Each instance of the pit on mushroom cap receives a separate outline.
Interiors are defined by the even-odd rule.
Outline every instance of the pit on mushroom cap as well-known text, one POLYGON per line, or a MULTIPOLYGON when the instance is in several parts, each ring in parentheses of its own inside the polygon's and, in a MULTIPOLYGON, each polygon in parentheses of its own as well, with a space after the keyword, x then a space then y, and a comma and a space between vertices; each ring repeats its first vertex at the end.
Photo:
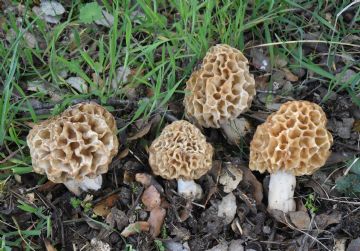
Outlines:
POLYGON ((153 141, 149 149, 149 163, 154 173, 166 179, 178 179, 178 190, 180 194, 193 199, 201 197, 201 187, 191 180, 199 178, 212 168, 213 147, 207 142, 205 137, 198 128, 186 121, 180 119, 165 127, 159 137, 153 141))
POLYGON ((279 110, 268 117, 266 121, 262 125, 258 126, 250 146, 250 156, 249 169, 258 171, 262 173, 267 171, 271 174, 270 178, 268 203, 269 209, 277 209, 286 212, 295 210, 295 203, 293 197, 296 181, 295 176, 306 175, 310 175, 325 164, 326 160, 330 154, 330 150, 333 140, 332 136, 326 128, 327 119, 325 114, 321 107, 316 104, 306 101, 290 101, 282 105, 279 110))
POLYGON ((77 195, 89 189, 96 190, 100 188, 102 181, 101 174, 106 173, 109 165, 112 159, 116 154, 118 150, 118 140, 116 136, 116 122, 112 115, 105 109, 94 102, 88 103, 81 103, 67 109, 60 115, 50 119, 43 121, 31 129, 27 137, 27 141, 32 159, 32 163, 34 171, 41 174, 46 174, 48 179, 56 183, 64 183, 68 189, 77 195))

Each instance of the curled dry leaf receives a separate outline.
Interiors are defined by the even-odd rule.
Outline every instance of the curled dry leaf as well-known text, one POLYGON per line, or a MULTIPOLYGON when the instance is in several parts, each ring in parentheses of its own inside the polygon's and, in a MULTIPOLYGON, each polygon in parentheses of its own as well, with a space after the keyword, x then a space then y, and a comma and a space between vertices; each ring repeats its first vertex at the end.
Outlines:
POLYGON ((121 235, 127 238, 128 237, 137 233, 149 231, 150 227, 150 225, 148 222, 144 221, 139 221, 134 223, 133 223, 127 226, 121 233, 121 235))
POLYGON ((161 200, 160 195, 160 194, 155 187, 156 186, 151 185, 145 190, 142 196, 142 202, 145 206, 147 211, 150 211, 155 208, 160 207, 161 200))
POLYGON ((110 213, 111 209, 115 204, 118 199, 119 199, 119 195, 117 194, 113 194, 106 198, 107 199, 102 200, 94 206, 93 212, 97 215, 100 216, 105 217, 110 213))
POLYGON ((150 229, 150 234, 151 234, 153 238, 155 238, 160 234, 162 225, 163 225, 166 214, 166 210, 158 207, 151 210, 150 215, 150 216, 147 222, 149 223, 150 229))

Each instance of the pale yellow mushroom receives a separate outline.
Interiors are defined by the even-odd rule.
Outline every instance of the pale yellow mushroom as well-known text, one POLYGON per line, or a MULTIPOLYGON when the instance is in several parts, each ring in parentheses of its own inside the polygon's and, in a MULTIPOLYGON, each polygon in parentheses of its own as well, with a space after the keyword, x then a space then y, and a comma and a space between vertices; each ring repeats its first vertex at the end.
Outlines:
POLYGON ((290 101, 283 104, 278 111, 269 116, 264 123, 258 126, 250 146, 250 156, 249 169, 258 171, 262 173, 266 171, 270 173, 270 179, 268 201, 268 205, 269 209, 277 209, 284 212, 295 211, 296 209, 293 197, 296 184, 296 180, 295 176, 310 175, 324 165, 330 153, 330 148, 333 142, 332 136, 326 128, 327 119, 325 114, 321 107, 314 103, 306 101, 290 101))
POLYGON ((194 179, 198 179, 211 169, 212 165, 213 147, 207 142, 205 137, 200 130, 190 123, 180 119, 165 127, 159 137, 153 141, 149 149, 149 163, 155 175, 158 175, 168 180, 175 179, 178 181, 178 192, 185 197, 193 199, 198 199, 201 197, 202 193, 201 187, 192 180, 194 179))
POLYGON ((102 181, 102 174, 106 173, 113 157, 117 154, 119 145, 117 137, 116 123, 114 117, 106 109, 95 103, 91 102, 89 103, 81 103, 71 107, 58 116, 41 122, 33 127, 30 131, 27 137, 27 141, 32 159, 33 170, 38 173, 47 175, 48 179, 56 183, 64 183, 74 194, 79 195, 82 191, 93 190, 97 190, 101 187, 102 181))

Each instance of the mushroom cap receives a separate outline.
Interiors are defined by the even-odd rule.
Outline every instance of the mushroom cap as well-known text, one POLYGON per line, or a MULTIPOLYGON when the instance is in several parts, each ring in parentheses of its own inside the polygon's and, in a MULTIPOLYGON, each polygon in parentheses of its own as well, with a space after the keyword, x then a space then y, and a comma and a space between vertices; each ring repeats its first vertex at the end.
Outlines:
POLYGON ((248 66, 248 61, 244 55, 238 50, 227 45, 223 44, 219 44, 210 48, 203 60, 200 70, 193 72, 186 84, 184 103, 186 114, 190 119, 195 119, 201 126, 206 127, 219 128, 221 124, 237 117, 248 109, 251 105, 252 100, 256 92, 255 87, 255 81, 252 74, 250 74, 248 66))
POLYGON ((332 136, 326 128, 327 119, 325 114, 321 107, 314 103, 306 101, 290 101, 283 104, 278 111, 270 115, 264 123, 258 126, 250 146, 250 154, 249 169, 256 170, 262 173, 266 171, 273 173, 280 170, 289 172, 296 176, 307 175, 311 174, 324 165, 330 153, 330 148, 332 144, 333 140, 332 136))
POLYGON ((165 127, 159 137, 153 141, 149 149, 149 163, 155 175, 159 175, 165 179, 179 179, 190 180, 199 178, 212 168, 213 147, 207 142, 205 137, 200 130, 190 123, 181 119, 165 127))
POLYGON ((38 173, 47 175, 48 179, 56 183, 63 183, 70 180, 82 180, 86 177, 93 178, 108 171, 108 167, 113 157, 117 154, 119 143, 116 134, 117 132, 115 118, 105 108, 93 102, 81 103, 74 106, 70 107, 61 114, 53 118, 43 121, 32 128, 27 137, 27 141, 32 159, 33 170, 38 173))

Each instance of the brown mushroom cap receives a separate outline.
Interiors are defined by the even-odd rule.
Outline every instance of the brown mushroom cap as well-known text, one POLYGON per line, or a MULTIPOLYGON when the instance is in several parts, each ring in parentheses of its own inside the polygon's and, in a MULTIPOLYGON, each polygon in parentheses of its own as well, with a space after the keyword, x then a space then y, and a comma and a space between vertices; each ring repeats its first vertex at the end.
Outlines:
POLYGON ((94 178, 99 175, 107 172, 108 166, 118 150, 118 140, 116 136, 116 123, 114 117, 106 109, 95 103, 92 102, 88 103, 82 103, 69 108, 60 115, 42 122, 32 128, 27 137, 27 141, 32 159, 32 163, 34 171, 41 174, 46 174, 48 179, 56 183, 63 183, 70 180, 81 180, 85 177, 94 178))
POLYGON ((332 136, 326 128, 327 119, 325 114, 321 107, 316 104, 306 101, 291 101, 283 104, 278 111, 269 116, 264 123, 258 126, 250 146, 250 158, 249 169, 256 170, 262 173, 266 171, 273 173, 280 170, 289 172, 296 176, 309 175, 324 165, 330 153, 330 148, 332 144, 333 140, 332 136))
POLYGON ((204 127, 208 127, 219 128, 219 126, 229 120, 237 117, 248 109, 256 92, 255 89, 255 82, 253 76, 249 73, 248 62, 246 58, 240 51, 225 44, 219 44, 210 48, 204 59, 200 70, 193 72, 190 78, 187 82, 185 90, 187 92, 185 96, 184 103, 186 113, 189 118, 195 118, 200 125, 204 127))
POLYGON ((154 173, 166 179, 179 179, 190 180, 199 178, 212 168, 213 147, 207 142, 205 137, 198 128, 186 121, 182 120, 172 123, 164 128, 160 136, 153 141, 149 149, 149 163, 154 173))

